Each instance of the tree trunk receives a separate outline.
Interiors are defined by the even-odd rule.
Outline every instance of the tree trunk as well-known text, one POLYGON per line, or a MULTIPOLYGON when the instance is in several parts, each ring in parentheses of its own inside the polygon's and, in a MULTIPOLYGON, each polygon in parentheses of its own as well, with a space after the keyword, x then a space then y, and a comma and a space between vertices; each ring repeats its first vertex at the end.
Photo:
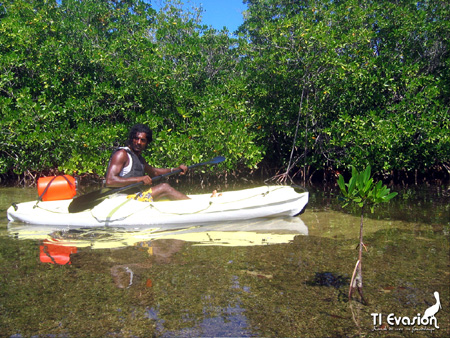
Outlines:
POLYGON ((360 230, 359 243, 359 251, 358 260, 355 266, 350 284, 349 292, 348 296, 350 301, 352 297, 353 291, 358 290, 359 295, 360 293, 362 303, 368 304, 364 298, 363 293, 362 265, 362 259, 363 247, 365 247, 363 240, 363 224, 364 206, 361 210, 360 230))

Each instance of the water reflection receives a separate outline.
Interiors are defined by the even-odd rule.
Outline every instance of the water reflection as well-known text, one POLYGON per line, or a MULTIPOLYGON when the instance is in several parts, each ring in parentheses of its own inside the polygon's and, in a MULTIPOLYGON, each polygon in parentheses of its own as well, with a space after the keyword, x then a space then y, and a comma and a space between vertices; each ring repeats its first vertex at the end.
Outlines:
POLYGON ((208 336, 324 337, 381 336, 391 329, 391 333, 409 337, 425 337, 427 333, 409 331, 407 326, 389 325, 385 319, 390 312, 399 317, 413 318, 435 304, 434 292, 439 292, 442 307, 436 315, 440 329, 433 332, 433 337, 448 337, 450 333, 449 312, 449 202, 445 200, 410 193, 377 210, 364 221, 368 252, 364 253, 365 294, 369 300, 369 306, 348 302, 342 295, 347 293, 349 279, 357 257, 359 217, 337 207, 335 197, 328 192, 310 189, 311 199, 306 212, 292 224, 283 219, 285 231, 273 231, 274 220, 264 220, 257 224, 220 224, 207 228, 195 227, 169 232, 159 232, 155 229, 100 228, 96 229, 39 227, 20 224, 9 224, 3 218, 0 229, 0 290, 3 310, 0 325, 6 337, 53 336, 179 337, 208 336), (383 319, 381 325, 375 325, 371 313, 379 313, 383 319), (42 299, 51 299, 43 312, 42 299))
POLYGON ((83 247, 88 247, 95 249, 117 248, 142 244, 157 239, 173 239, 192 242, 196 245, 243 246, 278 244, 291 242, 296 235, 308 235, 308 229, 300 217, 263 219, 234 222, 218 223, 191 227, 177 230, 161 231, 157 228, 150 227, 126 228, 101 227, 95 228, 46 226, 21 224, 10 222, 8 226, 8 232, 11 237, 18 239, 32 239, 57 241, 52 245, 83 247))
POLYGON ((71 264, 71 255, 77 253, 77 246, 71 246, 66 244, 68 243, 61 242, 58 240, 50 239, 42 240, 42 244, 40 246, 40 262, 45 263, 57 264, 62 265, 71 264))
MULTIPOLYGON (((174 231, 159 231, 155 228, 143 227, 130 229, 105 227, 101 228, 60 228, 53 226, 41 226, 12 223, 8 223, 8 233, 10 237, 21 240, 40 240, 40 262, 61 265, 72 264, 72 255, 77 254, 75 266, 86 265, 87 260, 83 259, 84 252, 78 250, 95 249, 112 249, 134 247, 146 252, 157 262, 167 265, 173 255, 181 250, 187 241, 196 246, 209 246, 242 247, 279 244, 292 242, 296 236, 308 236, 308 228, 300 217, 290 217, 232 222, 196 226, 174 231)), ((188 337, 205 336, 228 337, 253 337, 251 326, 245 314, 246 311, 238 297, 232 297, 227 305, 218 306, 215 302, 213 294, 201 295, 202 320, 186 309, 182 321, 186 327, 176 330, 170 330, 165 327, 165 320, 160 315, 159 305, 149 306, 146 310, 144 317, 153 321, 155 326, 155 335, 161 337, 188 337)), ((111 266, 110 272, 115 286, 120 289, 130 289, 150 269, 152 265, 144 266, 141 261, 130 260, 111 266)), ((230 288, 235 294, 252 292, 249 286, 240 284, 239 276, 233 275, 230 288)), ((274 277, 264 272, 252 270, 240 270, 243 275, 266 279, 274 277)), ((159 281, 147 277, 145 287, 152 288, 159 281)), ((229 261, 230 266, 234 261, 229 261)))
MULTIPOLYGON (((221 313, 219 315, 211 317, 209 314, 216 311, 209 308, 213 305, 210 304, 202 309, 206 319, 199 323, 190 327, 174 331, 169 331, 164 328, 165 321, 159 317, 159 309, 151 308, 147 310, 146 317, 156 322, 156 336, 167 338, 178 337, 251 337, 255 336, 250 329, 250 324, 245 315, 245 309, 242 308, 240 304, 229 305, 225 308, 221 309, 221 313)), ((184 318, 183 321, 188 322, 192 322, 195 320, 188 318, 184 318)))

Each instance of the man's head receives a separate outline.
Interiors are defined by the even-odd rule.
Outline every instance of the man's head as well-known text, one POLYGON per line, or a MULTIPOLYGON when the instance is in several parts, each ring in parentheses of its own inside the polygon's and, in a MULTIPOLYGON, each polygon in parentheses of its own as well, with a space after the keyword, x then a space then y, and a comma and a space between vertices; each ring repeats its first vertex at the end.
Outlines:
POLYGON ((128 142, 128 146, 134 151, 138 153, 142 152, 152 140, 152 130, 145 125, 141 124, 135 124, 131 129, 129 133, 128 142))

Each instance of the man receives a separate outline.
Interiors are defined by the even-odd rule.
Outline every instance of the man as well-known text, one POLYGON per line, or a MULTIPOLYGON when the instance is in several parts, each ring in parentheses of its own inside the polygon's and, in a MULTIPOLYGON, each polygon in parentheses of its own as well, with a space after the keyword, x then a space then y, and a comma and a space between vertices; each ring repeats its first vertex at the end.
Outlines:
MULTIPOLYGON (((168 173, 178 168, 182 170, 181 174, 185 174, 188 169, 185 165, 181 165, 177 168, 173 169, 163 168, 155 168, 149 165, 141 155, 148 145, 152 140, 152 132, 147 126, 140 124, 136 124, 131 129, 129 133, 128 146, 117 149, 112 155, 109 162, 106 174, 106 185, 109 187, 120 187, 143 181, 144 185, 152 185, 152 177, 168 173)), ((167 183, 163 183, 151 187, 151 198, 155 200, 163 198, 167 198, 173 200, 189 199, 186 195, 176 190, 167 183)))

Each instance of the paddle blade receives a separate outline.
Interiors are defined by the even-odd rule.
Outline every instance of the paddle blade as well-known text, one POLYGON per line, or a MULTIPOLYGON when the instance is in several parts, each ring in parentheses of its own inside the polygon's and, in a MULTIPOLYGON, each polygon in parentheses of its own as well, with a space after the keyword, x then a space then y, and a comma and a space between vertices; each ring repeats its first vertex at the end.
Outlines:
POLYGON ((75 213, 83 211, 91 208, 95 206, 101 202, 104 198, 106 192, 112 189, 100 189, 87 194, 82 196, 75 197, 69 205, 68 209, 69 213, 75 213))
POLYGON ((222 162, 225 161, 226 158, 222 156, 217 156, 219 157, 216 157, 207 163, 212 164, 217 164, 222 162))
POLYGON ((144 183, 142 182, 138 182, 123 187, 115 188, 103 188, 75 198, 73 200, 69 205, 68 209, 69 213, 75 213, 91 209, 103 201, 104 199, 113 194, 128 191, 137 192, 139 187, 144 183))

